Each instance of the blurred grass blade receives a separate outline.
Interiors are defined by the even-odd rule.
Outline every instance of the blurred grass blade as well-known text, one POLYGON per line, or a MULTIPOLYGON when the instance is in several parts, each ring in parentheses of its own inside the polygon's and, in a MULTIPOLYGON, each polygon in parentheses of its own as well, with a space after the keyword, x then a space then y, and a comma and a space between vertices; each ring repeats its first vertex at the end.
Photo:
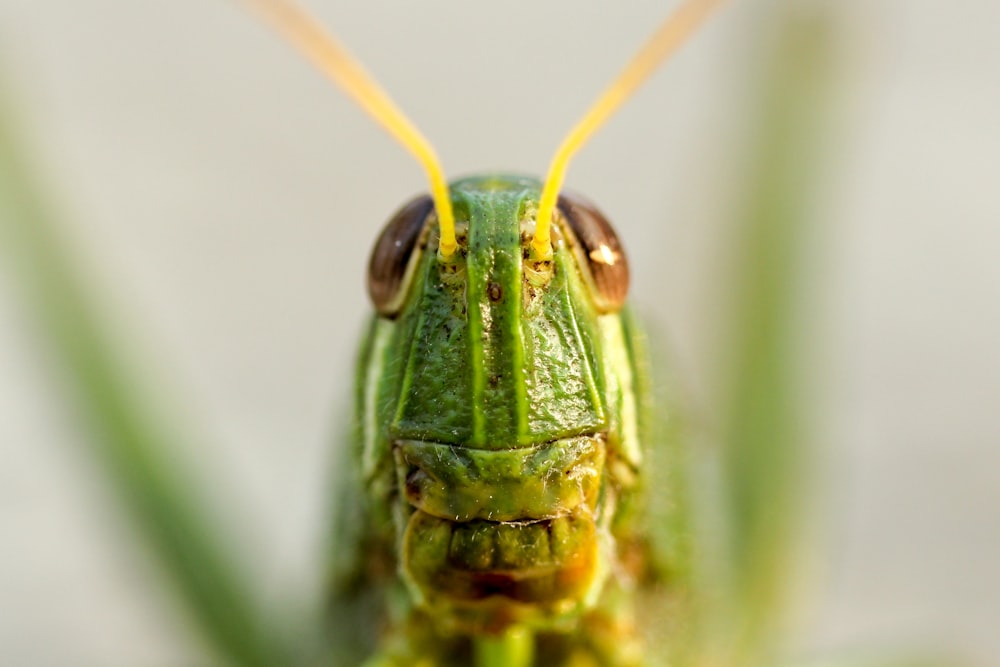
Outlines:
POLYGON ((922 655, 915 652, 874 653, 869 651, 864 654, 826 658, 814 661, 793 663, 788 667, 956 667, 967 664, 954 656, 934 655, 922 655))
POLYGON ((91 431, 95 454, 100 460, 183 601, 200 630, 228 663, 258 667, 294 664, 291 650, 280 641, 276 626, 266 624, 251 594, 250 581, 237 566, 238 561, 229 546, 213 531, 192 492, 188 478, 172 459, 171 438, 153 416, 157 412, 144 383, 128 372, 101 320, 67 247, 60 243, 58 228, 28 172, 25 154, 18 149, 11 109, 0 104, 0 237, 6 260, 12 262, 26 292, 28 303, 37 315, 58 365, 64 370, 74 396, 91 431))
POLYGON ((768 659, 767 648, 780 621, 783 585, 792 573, 790 551, 803 492, 804 456, 809 446, 801 424, 800 367, 803 337, 796 322, 806 268, 800 262, 812 222, 811 209, 822 165, 823 121, 833 79, 831 25, 813 8, 775 2, 759 99, 753 110, 744 194, 734 227, 733 247, 737 249, 733 269, 729 345, 724 349, 728 395, 723 428, 722 473, 724 512, 730 521, 725 562, 725 628, 716 639, 725 657, 716 664, 751 664, 768 659))

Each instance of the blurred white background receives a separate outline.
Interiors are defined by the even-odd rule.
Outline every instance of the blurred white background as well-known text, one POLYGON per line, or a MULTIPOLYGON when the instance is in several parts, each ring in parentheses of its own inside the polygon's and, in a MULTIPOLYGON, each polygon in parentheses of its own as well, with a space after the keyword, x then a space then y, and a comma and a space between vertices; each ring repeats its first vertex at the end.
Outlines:
MULTIPOLYGON (((363 282, 369 244, 394 208, 425 185, 411 159, 284 44, 233 3, 222 1, 0 0, 0 94, 15 96, 38 173, 99 288, 189 414, 214 446, 189 452, 223 504, 224 516, 246 543, 261 584, 277 602, 319 585, 327 468, 347 410, 354 347, 368 311, 363 282)), ((800 634, 806 651, 919 645, 955 647, 982 665, 1000 665, 1000 284, 1000 4, 994 0, 833 0, 809 3, 830 13, 843 40, 832 154, 821 203, 809 313, 818 434, 824 451, 814 588, 800 634)), ((0 276, 0 665, 207 665, 204 651, 183 627, 88 454, 7 271, 0 276)), ((309 4, 345 40, 434 142, 452 176, 499 169, 539 173, 563 133, 674 3, 632 0, 613 4, 560 1, 487 3, 312 0, 309 4)), ((734 158, 754 82, 746 58, 767 38, 774 2, 735 0, 603 130, 572 167, 568 185, 602 204, 632 252, 635 300, 668 340, 698 405, 712 405, 717 313, 728 248, 723 218, 733 197, 734 158)))

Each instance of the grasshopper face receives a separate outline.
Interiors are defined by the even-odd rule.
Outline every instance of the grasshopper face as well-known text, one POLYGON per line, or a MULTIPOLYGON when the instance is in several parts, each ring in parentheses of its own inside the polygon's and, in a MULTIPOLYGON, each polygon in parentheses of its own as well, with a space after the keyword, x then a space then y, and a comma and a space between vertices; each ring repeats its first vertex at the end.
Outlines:
POLYGON ((612 229, 593 207, 574 199, 561 199, 552 260, 534 261, 529 247, 540 188, 538 181, 522 177, 492 176, 461 180, 450 186, 458 225, 459 251, 445 259, 435 253, 437 231, 429 199, 410 203, 389 223, 373 254, 370 289, 381 312, 362 373, 378 389, 362 392, 362 460, 374 504, 389 503, 395 523, 394 549, 400 574, 414 603, 447 625, 469 630, 496 629, 517 622, 546 623, 573 616, 595 604, 618 557, 613 524, 621 495, 630 492, 638 462, 630 366, 619 309, 627 287, 627 265, 612 229), (629 470, 629 474, 608 473, 613 468, 629 470))

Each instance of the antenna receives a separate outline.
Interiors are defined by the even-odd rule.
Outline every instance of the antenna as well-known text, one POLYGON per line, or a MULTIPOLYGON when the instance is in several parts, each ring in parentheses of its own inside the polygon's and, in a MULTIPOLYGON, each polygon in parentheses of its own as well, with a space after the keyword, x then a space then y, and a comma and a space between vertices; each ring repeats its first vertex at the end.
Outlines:
POLYGON ((440 226, 439 253, 447 259, 457 248, 454 218, 447 182, 439 160, 432 146, 356 59, 310 15, 291 0, 243 0, 330 78, 420 162, 427 175, 440 226))
POLYGON ((608 119, 686 39, 693 34, 711 12, 723 0, 686 0, 661 26, 643 46, 614 81, 606 89, 564 139, 552 160, 543 186, 532 244, 533 253, 539 260, 551 259, 552 251, 550 235, 552 218, 558 194, 564 181, 569 162, 575 154, 608 119))

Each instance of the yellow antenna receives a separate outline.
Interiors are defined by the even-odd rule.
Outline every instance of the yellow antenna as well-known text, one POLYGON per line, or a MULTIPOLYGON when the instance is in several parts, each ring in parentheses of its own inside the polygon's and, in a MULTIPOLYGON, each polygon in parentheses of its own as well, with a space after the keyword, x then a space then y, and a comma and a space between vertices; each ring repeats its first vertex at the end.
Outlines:
POLYGON ((591 107, 583 118, 575 125, 559 147, 550 164, 543 187, 532 245, 534 254, 540 259, 550 259, 552 251, 550 236, 551 222, 558 194, 563 183, 569 162, 576 152, 638 88, 668 56, 672 54, 699 26, 709 14, 723 0, 687 0, 676 12, 672 14, 643 46, 626 67, 591 107))
POLYGON ((449 257, 457 247, 454 218, 447 184, 442 167, 431 145, 352 55, 312 17, 290 0, 243 0, 256 10, 322 71, 338 85, 407 149, 421 164, 427 173, 441 231, 439 250, 442 256, 449 257))

